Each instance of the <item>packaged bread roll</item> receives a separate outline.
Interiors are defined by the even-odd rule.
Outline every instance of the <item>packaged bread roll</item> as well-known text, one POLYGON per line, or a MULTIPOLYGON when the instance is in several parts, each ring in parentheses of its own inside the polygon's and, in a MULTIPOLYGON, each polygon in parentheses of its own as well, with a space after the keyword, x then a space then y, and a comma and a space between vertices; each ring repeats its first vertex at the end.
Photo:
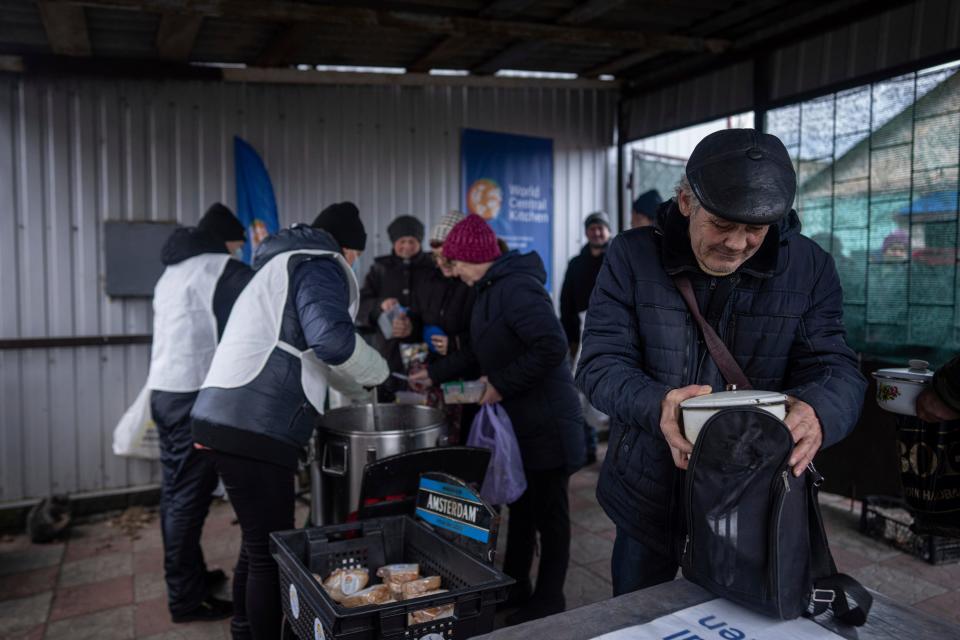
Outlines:
POLYGON ((383 578, 383 582, 388 585, 394 598, 398 600, 403 599, 402 590, 402 585, 407 582, 415 580, 419 577, 419 564, 393 564, 383 566, 377 570, 377 575, 383 578))
MULTIPOLYGON (((454 603, 447 604, 423 609, 408 613, 407 620, 407 624, 410 625, 426 623, 445 618, 452 617, 456 608, 454 603)), ((437 589, 420 595, 428 596, 446 593, 447 589, 437 589)))
POLYGON ((404 600, 420 597, 429 592, 437 591, 441 585, 441 580, 440 576, 430 576, 406 582, 401 585, 401 593, 404 600))
POLYGON ((342 569, 335 569, 322 583, 324 588, 333 600, 337 602, 341 602, 347 597, 357 593, 364 589, 369 582, 369 572, 367 568, 342 569))
POLYGON ((344 598, 341 604, 345 607, 351 608, 364 606, 374 604, 383 604, 392 601, 391 592, 389 588, 386 584, 376 584, 344 598))

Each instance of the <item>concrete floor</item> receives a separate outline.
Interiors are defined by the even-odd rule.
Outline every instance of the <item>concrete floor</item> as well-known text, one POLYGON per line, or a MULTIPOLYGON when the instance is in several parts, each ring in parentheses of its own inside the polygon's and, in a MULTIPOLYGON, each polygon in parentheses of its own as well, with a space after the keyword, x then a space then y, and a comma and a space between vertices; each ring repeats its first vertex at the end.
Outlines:
MULTIPOLYGON (((171 640, 228 639, 228 622, 174 625, 167 614, 162 568, 162 543, 156 518, 131 537, 104 521, 73 526, 66 541, 45 545, 31 545, 24 536, 9 536, 0 541, 0 638, 126 640, 132 638, 171 640)), ((857 533, 859 507, 838 496, 823 496, 824 511, 833 552, 841 571, 851 574, 868 587, 934 615, 960 623, 960 563, 935 567, 857 533)), ((569 609, 611 597, 610 562, 615 529, 594 498, 599 464, 575 474, 571 480, 570 495, 573 530, 571 564, 565 588, 569 609)), ((236 558, 241 538, 228 502, 216 503, 204 528, 203 543, 209 566, 230 569, 236 558)), ((306 520, 305 508, 298 509, 297 524, 306 520)))

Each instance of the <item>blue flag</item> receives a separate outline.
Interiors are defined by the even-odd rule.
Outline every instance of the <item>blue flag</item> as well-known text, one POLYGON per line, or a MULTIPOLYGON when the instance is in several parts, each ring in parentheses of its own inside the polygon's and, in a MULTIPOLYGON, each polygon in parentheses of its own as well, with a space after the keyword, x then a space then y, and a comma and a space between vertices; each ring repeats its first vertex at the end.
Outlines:
POLYGON ((236 135, 234 141, 235 163, 235 175, 237 198, 237 217, 247 230, 247 242, 244 248, 244 261, 251 265, 254 253, 259 244, 269 235, 277 233, 279 229, 279 218, 272 184, 268 173, 259 155, 253 147, 236 135))

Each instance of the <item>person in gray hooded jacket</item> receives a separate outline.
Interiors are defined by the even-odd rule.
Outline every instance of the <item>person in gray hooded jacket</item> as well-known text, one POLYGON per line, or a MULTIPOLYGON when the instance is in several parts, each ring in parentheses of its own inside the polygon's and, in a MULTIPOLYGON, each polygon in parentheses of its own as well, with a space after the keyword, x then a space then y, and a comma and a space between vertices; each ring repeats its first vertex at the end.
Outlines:
POLYGON ((269 552, 269 533, 294 527, 294 476, 299 457, 310 438, 317 411, 322 411, 328 384, 356 399, 366 396, 365 388, 382 383, 389 374, 385 360, 357 336, 353 321, 360 293, 351 266, 365 247, 366 236, 355 205, 344 203, 324 209, 312 226, 295 226, 265 240, 258 249, 254 260, 255 275, 238 300, 193 410, 195 442, 213 459, 241 524, 242 543, 233 583, 234 615, 231 627, 234 638, 270 638, 279 633, 281 614, 278 569, 269 552))

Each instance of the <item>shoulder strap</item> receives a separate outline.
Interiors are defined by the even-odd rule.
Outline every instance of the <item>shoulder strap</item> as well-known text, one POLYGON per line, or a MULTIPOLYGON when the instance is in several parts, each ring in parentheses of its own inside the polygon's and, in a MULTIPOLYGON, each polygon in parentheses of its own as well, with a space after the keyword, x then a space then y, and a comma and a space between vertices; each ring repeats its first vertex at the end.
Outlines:
POLYGON ((811 464, 808 469, 808 497, 812 583, 810 616, 816 616, 822 614, 829 608, 842 623, 854 626, 862 626, 866 621, 872 605, 872 596, 860 583, 848 575, 838 573, 837 568, 830 552, 818 500, 819 487, 822 482, 822 477, 811 464), (851 607, 851 598, 855 603, 851 607))
POLYGON ((740 389, 753 389, 751 384, 741 368, 718 335, 704 318, 699 310, 689 278, 684 275, 677 275, 672 278, 692 315, 699 326, 708 350, 717 366, 727 383, 736 385, 740 389))

